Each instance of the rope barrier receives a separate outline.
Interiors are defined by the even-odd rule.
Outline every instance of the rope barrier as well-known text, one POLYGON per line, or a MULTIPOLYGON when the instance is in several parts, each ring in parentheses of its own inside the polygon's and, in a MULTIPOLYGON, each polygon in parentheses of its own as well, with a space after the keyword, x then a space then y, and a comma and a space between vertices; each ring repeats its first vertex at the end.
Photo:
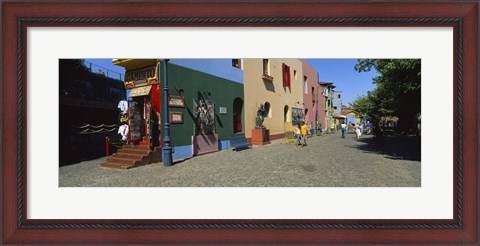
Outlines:
POLYGON ((97 128, 105 127, 109 128, 114 127, 118 127, 118 125, 116 124, 108 125, 102 124, 97 126, 88 124, 86 124, 82 126, 72 126, 75 128, 88 128, 86 127, 97 128))
POLYGON ((83 131, 79 132, 78 131, 74 131, 75 133, 80 134, 86 134, 101 133, 112 132, 118 129, 113 128, 115 129, 102 129, 104 128, 97 130, 93 130, 87 129, 83 131))
POLYGON ((86 124, 82 126, 74 126, 73 128, 79 129, 77 130, 72 130, 77 134, 86 134, 103 133, 112 132, 119 129, 118 128, 119 126, 115 124, 111 125, 107 125, 103 124, 97 126, 88 124, 86 124))

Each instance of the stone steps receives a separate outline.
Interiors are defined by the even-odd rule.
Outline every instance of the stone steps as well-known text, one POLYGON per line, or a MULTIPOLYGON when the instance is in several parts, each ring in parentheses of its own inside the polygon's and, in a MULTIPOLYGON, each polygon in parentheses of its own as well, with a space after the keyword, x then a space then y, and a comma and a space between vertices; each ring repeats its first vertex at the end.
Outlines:
POLYGON ((150 150, 149 146, 145 145, 126 145, 121 148, 114 154, 107 158, 106 162, 101 164, 102 167, 121 169, 128 169, 154 163, 161 162, 162 158, 161 153, 162 155, 161 147, 157 147, 156 146, 154 150, 150 150))

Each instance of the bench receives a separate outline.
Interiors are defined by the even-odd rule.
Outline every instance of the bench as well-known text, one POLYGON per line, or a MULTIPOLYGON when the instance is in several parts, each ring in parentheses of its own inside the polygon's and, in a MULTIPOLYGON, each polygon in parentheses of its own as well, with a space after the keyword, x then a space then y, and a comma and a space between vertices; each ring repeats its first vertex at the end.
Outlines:
POLYGON ((237 151, 238 150, 246 149, 251 147, 251 143, 250 145, 246 140, 245 136, 237 136, 229 138, 230 144, 233 148, 233 150, 237 151))

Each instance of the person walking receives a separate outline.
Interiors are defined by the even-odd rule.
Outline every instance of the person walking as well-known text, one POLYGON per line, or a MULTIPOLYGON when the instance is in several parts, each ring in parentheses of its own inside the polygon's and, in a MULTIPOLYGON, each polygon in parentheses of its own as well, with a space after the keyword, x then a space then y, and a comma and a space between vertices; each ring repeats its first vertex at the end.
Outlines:
POLYGON ((345 139, 345 135, 347 126, 344 122, 341 124, 342 138, 345 139))
POLYGON ((372 131, 372 125, 370 121, 367 121, 366 123, 366 127, 367 133, 366 134, 370 135, 372 131))
POLYGON ((357 126, 355 127, 356 139, 359 140, 362 133, 361 131, 361 127, 359 126, 357 126))
POLYGON ((300 131, 301 129, 302 143, 302 147, 307 145, 306 140, 307 139, 308 127, 305 123, 306 122, 302 122, 301 128, 300 131))
POLYGON ((300 131, 301 127, 299 123, 295 128, 295 138, 297 142, 297 146, 301 145, 301 129, 300 131))
POLYGON ((322 136, 323 134, 322 129, 323 131, 321 122, 318 122, 317 125, 317 135, 318 135, 322 136))

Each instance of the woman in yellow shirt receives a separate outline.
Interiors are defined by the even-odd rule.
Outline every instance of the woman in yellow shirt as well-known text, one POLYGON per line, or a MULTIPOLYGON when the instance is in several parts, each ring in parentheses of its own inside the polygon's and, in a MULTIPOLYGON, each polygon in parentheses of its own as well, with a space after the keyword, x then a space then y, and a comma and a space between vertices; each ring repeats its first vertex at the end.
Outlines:
POLYGON ((307 145, 306 140, 307 139, 308 127, 305 123, 306 122, 302 122, 301 129, 302 143, 302 147, 307 145))

